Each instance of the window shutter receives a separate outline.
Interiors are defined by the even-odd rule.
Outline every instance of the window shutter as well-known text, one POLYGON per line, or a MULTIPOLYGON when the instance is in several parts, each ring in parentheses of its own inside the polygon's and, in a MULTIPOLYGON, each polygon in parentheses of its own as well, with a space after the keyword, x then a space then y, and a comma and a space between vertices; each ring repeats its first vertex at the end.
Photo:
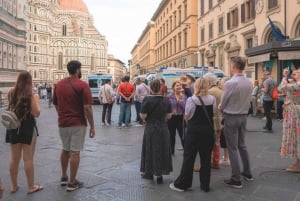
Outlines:
POLYGON ((236 8, 235 11, 235 17, 234 15, 235 19, 235 25, 234 23, 235 27, 238 27, 238 8, 236 8))
POLYGON ((241 4, 241 22, 244 23, 245 21, 245 3, 241 4))
POLYGON ((231 22, 230 24, 231 21, 230 16, 231 18, 231 13, 229 13, 231 12, 227 13, 227 29, 230 30, 231 26, 231 22))
POLYGON ((255 6, 255 0, 251 0, 250 2, 251 10, 251 17, 249 18, 254 19, 256 15, 255 6))

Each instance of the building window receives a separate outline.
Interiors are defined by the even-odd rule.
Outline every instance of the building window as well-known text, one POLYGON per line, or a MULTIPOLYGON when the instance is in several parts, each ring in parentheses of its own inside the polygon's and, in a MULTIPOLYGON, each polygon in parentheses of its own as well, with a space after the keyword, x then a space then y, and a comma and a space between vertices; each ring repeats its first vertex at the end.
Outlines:
POLYGON ((203 28, 201 28, 201 41, 202 43, 205 42, 205 29, 203 28))
POLYGON ((95 69, 95 58, 94 54, 92 54, 91 59, 91 70, 94 71, 95 69))
POLYGON ((268 8, 269 10, 274 8, 278 6, 278 0, 268 0, 268 8))
POLYGON ((213 5, 213 0, 209 0, 209 10, 212 9, 213 5))
POLYGON ((84 35, 83 27, 80 27, 80 36, 83 37, 84 35))
POLYGON ((200 11, 200 15, 203 16, 204 14, 204 0, 201 0, 200 11))
POLYGON ((227 13, 227 29, 229 30, 233 28, 236 28, 238 25, 238 8, 236 8, 231 11, 232 12, 227 13))
POLYGON ((186 29, 184 32, 184 48, 186 49, 188 45, 187 42, 188 44, 188 34, 186 29))
POLYGON ((178 36, 178 50, 181 51, 182 50, 181 43, 181 33, 179 33, 178 36))
POLYGON ((174 42, 174 53, 176 53, 177 52, 176 47, 176 41, 177 43, 176 39, 176 35, 173 40, 174 42))
POLYGON ((247 44, 247 48, 252 48, 253 46, 253 39, 252 38, 248 38, 247 40, 246 38, 247 44))
POLYGON ((241 22, 243 23, 255 18, 256 14, 255 9, 255 0, 249 0, 251 1, 247 1, 241 5, 241 22))
POLYGON ((213 23, 210 23, 209 26, 209 39, 212 39, 213 37, 213 23))
POLYGON ((219 34, 223 33, 224 31, 224 25, 223 21, 224 21, 223 17, 224 16, 220 17, 218 21, 219 23, 218 22, 219 28, 219 34))
POLYGON ((58 70, 62 70, 63 68, 63 54, 60 52, 58 55, 58 70))
POLYGON ((179 8, 178 11, 178 24, 182 23, 181 22, 181 16, 182 12, 181 14, 181 8, 179 8))
POLYGON ((62 27, 62 36, 66 36, 67 34, 67 26, 64 24, 62 27))
POLYGON ((204 62, 205 56, 204 57, 204 52, 202 52, 201 55, 201 66, 205 66, 204 62))
POLYGON ((177 21, 176 16, 176 10, 174 13, 174 28, 175 28, 177 24, 176 23, 176 19, 177 21))
POLYGON ((187 3, 185 1, 184 8, 184 16, 186 20, 187 17, 187 3))

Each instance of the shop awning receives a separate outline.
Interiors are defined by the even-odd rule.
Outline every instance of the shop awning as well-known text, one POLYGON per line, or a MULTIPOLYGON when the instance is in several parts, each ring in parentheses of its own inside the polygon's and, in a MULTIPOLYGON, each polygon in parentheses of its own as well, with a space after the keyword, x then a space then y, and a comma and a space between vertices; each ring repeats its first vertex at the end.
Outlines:
POLYGON ((278 52, 278 59, 281 60, 296 60, 300 59, 300 51, 280 51, 282 52, 278 52))
POLYGON ((269 61, 270 59, 270 54, 272 53, 265 53, 267 54, 256 55, 258 56, 253 56, 246 58, 248 59, 248 63, 251 64, 258 63, 266 61, 269 61))

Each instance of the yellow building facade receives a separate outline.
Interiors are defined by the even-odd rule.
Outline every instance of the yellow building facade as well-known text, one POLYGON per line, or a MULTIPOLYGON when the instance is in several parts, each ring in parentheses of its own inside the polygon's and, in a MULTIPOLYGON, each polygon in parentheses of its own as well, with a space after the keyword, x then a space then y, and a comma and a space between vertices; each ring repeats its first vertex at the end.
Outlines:
POLYGON ((261 77, 263 70, 270 70, 275 78, 278 77, 278 66, 282 64, 278 61, 277 56, 270 53, 261 53, 255 57, 255 52, 259 52, 260 47, 271 45, 275 39, 270 24, 269 17, 276 27, 280 30, 283 35, 289 36, 289 41, 299 37, 300 17, 299 13, 300 5, 299 1, 275 0, 250 0, 242 1, 220 0, 200 0, 198 14, 198 27, 199 31, 198 48, 199 53, 198 56, 199 65, 217 66, 225 71, 228 76, 230 73, 228 62, 232 56, 246 56, 248 60, 245 72, 246 76, 251 79, 258 79, 261 77), (251 54, 246 54, 245 50, 252 50, 251 54))
POLYGON ((114 57, 114 55, 109 54, 108 56, 107 73, 112 75, 114 84, 115 83, 117 83, 121 82, 122 78, 126 75, 127 71, 127 70, 124 63, 120 60, 114 57))
POLYGON ((259 79, 264 70, 270 71, 274 77, 280 79, 279 72, 286 66, 300 67, 297 61, 300 60, 300 41, 298 40, 300 36, 300 15, 298 11, 300 8, 300 0, 293 1, 283 0, 246 0, 242 1, 222 0, 200 0, 196 1, 162 0, 146 28, 131 52, 132 56, 131 65, 131 75, 135 74, 139 74, 154 70, 160 67, 172 67, 185 68, 191 66, 214 66, 224 71, 226 75, 230 75, 229 60, 235 56, 243 56, 248 59, 245 74, 250 79, 259 79), (275 29, 288 37, 283 41, 277 41, 272 31, 269 19, 273 22, 275 29), (145 58, 150 58, 145 63, 145 58))
POLYGON ((197 65, 197 53, 198 35, 197 16, 198 0, 162 0, 154 14, 150 22, 145 29, 137 43, 134 47, 131 53, 132 54, 131 65, 131 75, 149 72, 161 67, 173 67, 184 68, 197 65))

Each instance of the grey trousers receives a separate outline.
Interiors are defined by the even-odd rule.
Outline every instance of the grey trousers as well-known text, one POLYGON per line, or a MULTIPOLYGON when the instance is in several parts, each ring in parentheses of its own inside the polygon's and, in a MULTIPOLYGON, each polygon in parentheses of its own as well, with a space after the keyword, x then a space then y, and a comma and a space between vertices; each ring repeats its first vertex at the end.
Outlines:
POLYGON ((224 133, 226 141, 229 154, 229 157, 232 169, 232 174, 231 178, 235 181, 240 181, 240 174, 239 155, 241 159, 243 166, 243 173, 248 174, 246 175, 251 175, 249 156, 245 142, 245 136, 247 119, 247 115, 236 115, 224 114, 224 133))

